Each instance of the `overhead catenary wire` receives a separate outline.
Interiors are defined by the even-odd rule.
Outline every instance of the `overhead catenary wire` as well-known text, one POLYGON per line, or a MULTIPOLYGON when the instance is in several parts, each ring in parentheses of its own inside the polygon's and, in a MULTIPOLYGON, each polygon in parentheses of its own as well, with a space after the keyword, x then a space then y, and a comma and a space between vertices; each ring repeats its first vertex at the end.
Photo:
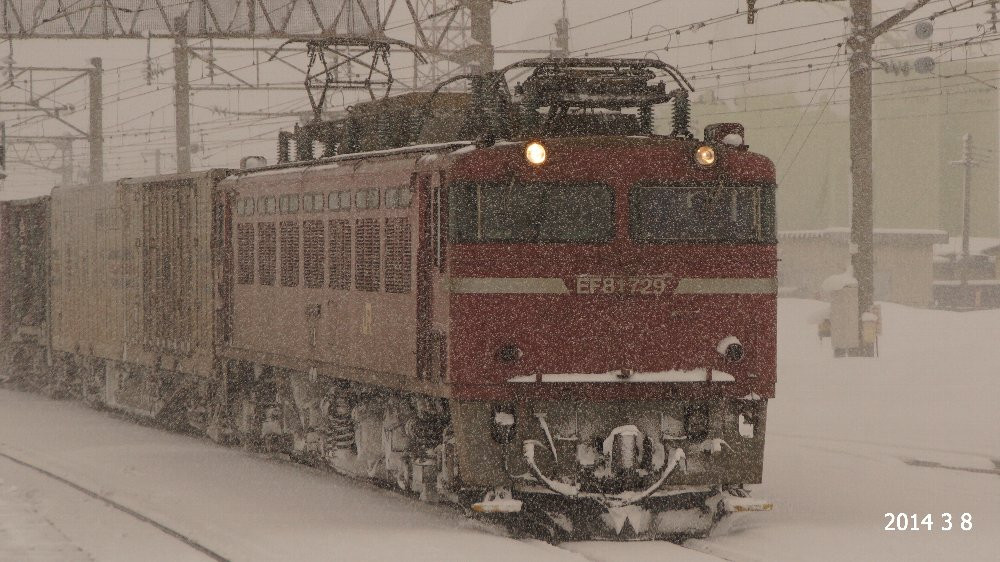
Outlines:
MULTIPOLYGON (((747 57, 717 59, 713 57, 710 61, 701 62, 684 66, 696 71, 710 64, 715 66, 712 76, 718 78, 736 77, 742 75, 748 76, 748 66, 758 70, 765 66, 774 68, 773 76, 760 77, 753 80, 729 80, 718 82, 717 89, 724 89, 732 86, 753 84, 805 75, 816 71, 808 66, 807 55, 812 52, 819 52, 832 46, 833 42, 843 39, 843 34, 827 38, 829 43, 812 50, 808 49, 818 40, 792 45, 786 45, 756 53, 757 58, 807 48, 805 53, 799 52, 786 55, 771 60, 757 61, 751 64, 736 64, 726 67, 725 62, 742 61, 747 57), (786 64, 781 64, 780 59, 790 58, 786 64)), ((131 86, 124 87, 106 96, 109 105, 116 103, 121 104, 135 99, 166 92, 166 87, 151 89, 142 82, 131 86)), ((669 32, 673 36, 690 34, 715 23, 720 23, 745 15, 730 13, 670 28, 669 32)), ((142 132, 131 133, 127 131, 130 125, 145 118, 149 118, 166 110, 169 104, 163 104, 152 110, 145 110, 141 113, 124 116, 120 122, 107 129, 107 131, 138 135, 142 132)), ((751 34, 713 39, 713 44, 770 34, 776 35, 803 27, 815 27, 835 24, 844 18, 837 18, 826 21, 762 32, 758 34, 751 34)), ((662 0, 643 4, 609 14, 571 27, 575 29, 631 13, 635 13, 649 6, 661 3, 662 0)), ((662 37, 669 33, 664 30, 650 34, 631 33, 632 37, 616 41, 626 48, 628 44, 637 45, 647 37, 655 38, 657 33, 662 37)), ((203 119, 205 125, 202 129, 211 132, 224 132, 226 127, 235 123, 217 119, 203 119)), ((687 49, 708 45, 708 40, 670 47, 687 49)), ((124 64, 116 68, 128 68, 143 64, 145 60, 124 64)), ((758 11, 779 6, 788 2, 777 2, 771 5, 759 8, 758 11)), ((528 38, 504 45, 497 48, 529 41, 534 38, 528 38)), ((841 62, 833 66, 827 66, 826 73, 831 72, 830 68, 840 68, 841 62)), ((238 70, 253 67, 255 62, 235 69, 238 70)), ((247 124, 249 120, 236 120, 239 125, 247 124)), ((79 103, 77 112, 86 107, 84 103, 79 103)), ((409 25, 405 23, 392 27, 396 29, 409 25)), ((171 131, 171 127, 164 125, 162 131, 171 131)), ((168 56, 170 51, 156 57, 168 56)), ((550 37, 551 33, 536 37, 550 37)), ((173 67, 166 67, 163 72, 167 72, 173 67)), ((638 50, 625 54, 638 54, 638 50)), ((696 76, 701 76, 702 72, 697 72, 696 76)), ((617 47, 610 50, 623 50, 617 47)), ((129 80, 137 78, 130 75, 129 80)), ((808 89, 814 93, 819 90, 808 89)), ((292 106, 299 102, 292 101, 292 106)), ((141 74, 142 68, 136 70, 141 74)), ((208 79, 204 77, 195 81, 208 79)), ((202 107, 200 111, 208 111, 202 107)), ((274 109, 267 106, 268 111, 274 109)), ((905 52, 899 50, 890 52, 905 52)))

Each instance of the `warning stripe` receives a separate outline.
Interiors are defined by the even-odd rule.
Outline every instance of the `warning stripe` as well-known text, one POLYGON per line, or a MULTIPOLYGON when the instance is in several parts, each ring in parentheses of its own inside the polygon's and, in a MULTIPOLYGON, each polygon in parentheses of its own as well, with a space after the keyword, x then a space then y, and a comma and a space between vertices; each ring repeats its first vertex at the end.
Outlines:
POLYGON ((773 278, 685 278, 680 280, 674 294, 777 294, 777 280, 773 278))
MULTIPOLYGON (((562 278, 501 278, 487 277, 485 278, 452 278, 449 284, 450 292, 458 294, 569 294, 570 292, 562 278)), ((674 294, 777 294, 777 280, 773 278, 684 278, 680 279, 674 294)))

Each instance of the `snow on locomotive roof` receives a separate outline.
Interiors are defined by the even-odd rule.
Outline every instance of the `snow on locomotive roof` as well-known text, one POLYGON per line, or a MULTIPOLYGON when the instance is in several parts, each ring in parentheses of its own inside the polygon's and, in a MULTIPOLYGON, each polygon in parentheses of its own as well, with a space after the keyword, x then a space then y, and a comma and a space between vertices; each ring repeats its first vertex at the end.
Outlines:
POLYGON ((222 181, 234 181, 242 177, 258 176, 283 173, 291 169, 302 168, 311 169, 330 169, 338 167, 340 162, 380 156, 403 155, 403 154, 445 150, 453 147, 459 149, 472 145, 472 141, 448 141, 450 142, 417 145, 374 151, 353 153, 309 160, 295 161, 257 168, 240 170, 222 181))

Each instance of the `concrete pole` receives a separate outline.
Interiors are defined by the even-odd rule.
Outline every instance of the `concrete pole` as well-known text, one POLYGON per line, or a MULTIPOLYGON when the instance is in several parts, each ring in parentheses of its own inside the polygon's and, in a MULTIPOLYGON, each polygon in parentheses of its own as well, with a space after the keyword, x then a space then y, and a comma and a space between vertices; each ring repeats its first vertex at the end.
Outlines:
MULTIPOLYGON (((971 157, 972 139, 971 134, 967 133, 963 136, 963 156, 965 172, 964 177, 963 196, 962 249, 963 261, 967 262, 969 257, 970 219, 971 181, 971 170, 973 162, 971 157)), ((963 275, 963 283, 965 283, 967 275, 963 275)), ((963 272, 968 268, 963 267, 963 272)))
POLYGON ((103 182, 103 116, 102 59, 95 57, 90 60, 93 67, 89 72, 89 129, 88 133, 90 162, 89 183, 94 184, 103 182))
POLYGON ((72 147, 72 140, 67 139, 60 144, 61 158, 61 164, 60 168, 61 172, 61 185, 68 186, 73 184, 73 170, 72 147))
POLYGON ((950 162, 954 165, 964 166, 963 194, 962 243, 961 256, 959 266, 959 272, 962 285, 967 285, 969 269, 971 202, 971 169, 979 164, 972 156, 973 143, 971 133, 966 133, 963 137, 963 155, 962 160, 950 162))
MULTIPOLYGON (((872 0, 850 0, 852 33, 847 43, 852 52, 849 62, 850 82, 850 144, 852 188, 851 254, 854 274, 858 282, 858 318, 872 309, 874 294, 874 254, 873 241, 874 219, 873 198, 872 117, 872 45, 877 37, 889 30, 918 9, 927 4, 931 0, 916 0, 873 27, 872 22, 872 0)), ((861 356, 872 357, 875 353, 875 345, 862 343, 853 354, 861 356)))
POLYGON ((175 44, 173 52, 174 58, 175 83, 174 87, 175 101, 175 119, 177 162, 177 172, 182 173, 191 172, 190 110, 189 55, 186 34, 186 18, 182 16, 175 19, 175 44))
MULTIPOLYGON (((858 282, 858 317, 872 309, 874 293, 873 203, 872 124, 872 90, 871 51, 873 39, 870 35, 872 20, 871 0, 850 0, 853 32, 848 44, 852 50, 849 62, 850 82, 849 124, 852 185, 852 213, 850 250, 854 274, 858 282)), ((861 343, 857 354, 863 356, 874 356, 874 346, 861 343)))
POLYGON ((569 57, 570 53, 569 42, 569 22, 567 15, 566 0, 562 0, 562 15, 560 19, 556 21, 556 54, 560 57, 569 57))

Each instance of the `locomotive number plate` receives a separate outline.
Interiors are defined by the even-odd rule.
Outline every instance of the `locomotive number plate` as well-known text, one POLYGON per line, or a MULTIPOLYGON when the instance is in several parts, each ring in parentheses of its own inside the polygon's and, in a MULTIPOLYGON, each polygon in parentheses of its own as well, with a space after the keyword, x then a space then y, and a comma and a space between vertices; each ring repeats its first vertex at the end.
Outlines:
POLYGON ((581 275, 576 277, 576 294, 625 294, 655 296, 663 295, 669 287, 671 277, 667 275, 649 276, 611 276, 581 275))

